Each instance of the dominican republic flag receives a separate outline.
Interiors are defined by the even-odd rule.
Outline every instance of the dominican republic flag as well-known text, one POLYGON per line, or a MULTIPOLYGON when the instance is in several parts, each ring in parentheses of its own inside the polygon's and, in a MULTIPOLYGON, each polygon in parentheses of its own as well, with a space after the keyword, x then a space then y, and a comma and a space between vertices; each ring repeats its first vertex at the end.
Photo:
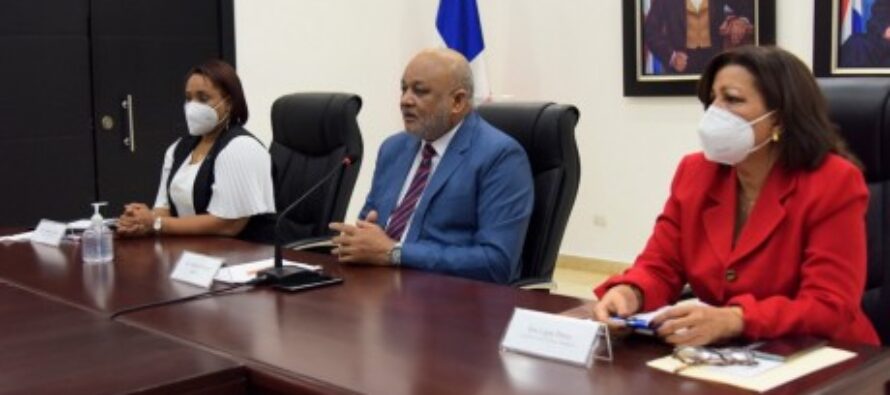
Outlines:
POLYGON ((474 78, 475 98, 485 100, 490 99, 491 93, 483 58, 484 40, 476 0, 440 0, 436 23, 437 30, 445 42, 446 46, 463 54, 470 63, 474 78))
POLYGON ((852 35, 865 33, 867 29, 867 22, 870 15, 871 7, 875 0, 841 0, 839 16, 841 25, 841 31, 840 42, 843 43, 852 35))

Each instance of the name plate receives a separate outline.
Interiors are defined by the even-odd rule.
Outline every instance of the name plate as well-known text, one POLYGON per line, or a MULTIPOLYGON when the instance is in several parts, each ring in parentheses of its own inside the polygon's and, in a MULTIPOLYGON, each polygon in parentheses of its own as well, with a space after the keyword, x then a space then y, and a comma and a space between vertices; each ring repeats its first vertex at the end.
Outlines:
POLYGON ((171 274, 172 279, 201 287, 206 289, 210 287, 216 274, 225 260, 218 258, 186 251, 184 251, 171 274))
POLYGON ((67 230, 67 225, 59 222, 43 219, 42 218, 31 236, 31 241, 38 243, 54 246, 59 246, 63 237, 64 237, 67 230))
POLYGON ((504 349, 579 365, 590 366, 594 357, 593 352, 596 345, 597 337, 601 330, 603 324, 594 321, 516 308, 500 346, 504 349))

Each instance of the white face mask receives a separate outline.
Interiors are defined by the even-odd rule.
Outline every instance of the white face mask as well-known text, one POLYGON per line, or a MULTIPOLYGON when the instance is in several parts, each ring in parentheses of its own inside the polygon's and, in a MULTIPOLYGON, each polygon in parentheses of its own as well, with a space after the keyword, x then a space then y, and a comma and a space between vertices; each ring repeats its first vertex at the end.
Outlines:
POLYGON ((769 143, 770 139, 766 140, 758 146, 754 147, 755 135, 752 126, 775 112, 773 110, 749 122, 735 114, 718 106, 711 105, 702 117, 698 127, 699 138, 706 158, 711 161, 729 165, 734 165, 745 159, 748 155, 769 143))
POLYGON ((193 101, 190 101, 185 104, 184 109, 189 132, 193 136, 202 136, 209 133, 221 122, 218 117, 215 107, 212 107, 206 104, 193 101))

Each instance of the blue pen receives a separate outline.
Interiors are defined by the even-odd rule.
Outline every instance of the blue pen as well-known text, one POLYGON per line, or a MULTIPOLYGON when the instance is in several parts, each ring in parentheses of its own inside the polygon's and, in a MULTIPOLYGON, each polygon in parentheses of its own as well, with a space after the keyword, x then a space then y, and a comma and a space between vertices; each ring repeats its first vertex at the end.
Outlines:
POLYGON ((611 319, 617 322, 621 322, 628 328, 632 329, 636 332, 648 335, 654 335, 655 331, 647 321, 634 317, 629 317, 625 318, 614 316, 611 319))
POLYGON ((641 329, 650 330, 652 329, 648 322, 634 317, 630 317, 624 320, 626 326, 633 329, 641 329))

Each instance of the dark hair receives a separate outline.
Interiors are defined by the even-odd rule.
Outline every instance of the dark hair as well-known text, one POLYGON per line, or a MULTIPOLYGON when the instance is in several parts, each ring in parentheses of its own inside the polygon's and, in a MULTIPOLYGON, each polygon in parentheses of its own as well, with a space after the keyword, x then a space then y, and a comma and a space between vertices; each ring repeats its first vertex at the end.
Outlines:
POLYGON ((222 60, 214 59, 210 59, 190 69, 186 76, 186 82, 192 75, 199 74, 208 78, 214 86, 221 90, 226 97, 230 100, 231 106, 231 113, 228 120, 229 125, 235 124, 240 126, 245 124, 249 114, 240 79, 232 66, 222 60))
POLYGON ((743 46, 722 53, 714 57, 705 68, 698 85, 698 98, 706 108, 713 102, 712 87, 717 73, 727 65, 740 65, 754 76, 755 86, 764 98, 766 107, 774 112, 782 131, 778 143, 779 156, 778 163, 790 170, 812 170, 820 165, 828 153, 832 152, 841 155, 861 168, 861 163, 846 149, 846 144, 829 119, 827 102, 814 77, 805 64, 789 52, 774 46, 743 46))

